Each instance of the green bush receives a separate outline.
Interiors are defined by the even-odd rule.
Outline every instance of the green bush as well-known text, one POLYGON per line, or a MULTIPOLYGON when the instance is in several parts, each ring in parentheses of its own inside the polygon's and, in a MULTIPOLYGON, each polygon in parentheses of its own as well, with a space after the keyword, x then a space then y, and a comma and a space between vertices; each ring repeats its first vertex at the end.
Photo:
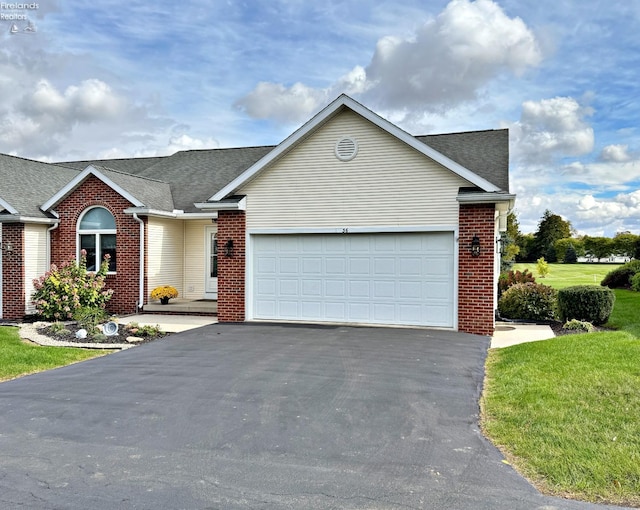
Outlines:
POLYGON ((602 281, 600 285, 611 288, 631 288, 631 281, 634 275, 640 272, 640 260, 633 260, 609 272, 602 281))
POLYGON ((558 313, 561 321, 567 321, 573 319, 590 322, 596 325, 604 324, 608 319, 612 311, 615 300, 615 293, 609 288, 596 285, 581 285, 564 288, 558 291, 558 313))
POLYGON ((104 290, 106 274, 108 270, 109 260, 109 255, 105 255, 105 258, 97 272, 88 272, 86 268, 86 252, 82 249, 80 262, 70 261, 59 268, 52 264, 50 270, 39 278, 33 280, 34 292, 31 297, 39 314, 45 319, 57 321, 64 319, 72 319, 77 310, 82 307, 99 308, 104 308, 112 295, 113 290, 104 290))
POLYGON ((527 282, 535 283, 535 278, 533 274, 526 269, 523 271, 515 271, 511 270, 501 273, 499 277, 498 284, 499 296, 510 287, 518 283, 529 283, 527 282))
POLYGON ((589 333, 595 331, 595 327, 590 322, 577 320, 578 319, 573 319, 568 321, 563 325, 563 329, 571 331, 578 331, 585 332, 589 333))
POLYGON ((528 282, 515 284, 505 291, 499 300, 498 305, 498 311, 502 317, 512 319, 531 320, 535 321, 540 320, 553 320, 556 316, 556 307, 557 291, 551 287, 545 285, 528 282))
POLYGON ((640 292, 640 272, 637 272, 631 279, 631 288, 633 291, 640 292))

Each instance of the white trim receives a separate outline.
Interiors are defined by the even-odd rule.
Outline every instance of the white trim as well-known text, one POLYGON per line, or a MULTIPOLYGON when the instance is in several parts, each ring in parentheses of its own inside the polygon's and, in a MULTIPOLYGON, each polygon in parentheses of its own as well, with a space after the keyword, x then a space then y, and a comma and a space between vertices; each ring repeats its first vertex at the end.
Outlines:
POLYGON ((2 207, 11 214, 16 215, 20 213, 7 202, 1 198, 0 199, 0 206, 2 207))
POLYGON ((128 192, 115 183, 94 167, 90 165, 61 189, 52 197, 39 208, 42 210, 47 211, 61 201, 88 177, 92 175, 100 180, 127 200, 136 206, 141 207, 145 205, 128 192))
POLYGON ((236 202, 208 202, 194 203, 194 206, 199 209, 211 210, 215 211, 222 210, 246 210, 246 197, 244 197, 236 202))
POLYGON ((383 130, 401 140, 414 149, 444 166, 459 176, 487 192, 501 191, 498 187, 415 138, 392 123, 381 117, 346 95, 342 94, 262 158, 255 163, 208 200, 219 201, 232 194, 252 179, 267 166, 290 150, 293 146, 346 107, 352 110, 383 130))
POLYGON ((23 223, 46 224, 54 224, 60 221, 56 218, 51 218, 35 217, 15 215, 5 216, 7 215, 0 215, 0 223, 23 223))
MULTIPOLYGON (((459 315, 459 226, 373 226, 369 227, 354 227, 345 234, 370 233, 414 233, 445 232, 452 233, 454 246, 453 277, 453 307, 452 328, 437 328, 440 329, 458 331, 459 315)), ((259 229, 247 229, 245 233, 245 321, 250 322, 255 321, 253 306, 253 263, 254 251, 252 239, 253 235, 288 234, 294 235, 305 234, 339 234, 343 233, 341 228, 285 228, 259 229)))
MULTIPOLYGON (((204 233, 205 239, 204 246, 205 250, 204 279, 204 286, 203 299, 218 299, 218 291, 214 292, 207 292, 208 285, 207 284, 210 279, 209 274, 211 250, 210 249, 210 234, 213 232, 216 237, 216 243, 217 241, 217 227, 214 225, 206 225, 204 228, 204 233)), ((220 253, 218 249, 217 257, 220 258, 220 253)), ((216 277, 216 281, 219 279, 216 277)), ((216 284, 216 290, 217 288, 217 282, 216 284)))
POLYGON ((501 193, 489 193, 475 192, 473 193, 461 193, 457 195, 457 201, 461 203, 471 204, 492 203, 501 204, 508 203, 511 210, 515 202, 516 196, 515 194, 501 193))
POLYGON ((157 217, 189 220, 190 219, 217 219, 217 212, 204 212, 186 213, 180 210, 166 211, 142 207, 130 207, 122 211, 126 214, 135 214, 153 217, 157 217))
MULTIPOLYGON (((100 239, 101 235, 116 235, 116 247, 117 245, 117 229, 80 229, 80 225, 85 215, 91 210, 99 208, 105 210, 111 214, 116 222, 116 219, 112 212, 107 208, 101 205, 95 205, 86 208, 77 219, 75 227, 76 235, 76 260, 80 261, 81 244, 80 239, 80 235, 95 235, 96 249, 95 271, 97 272, 99 269, 103 260, 104 255, 102 252, 100 239)), ((117 274, 117 268, 116 271, 107 271, 108 276, 117 274)), ((116 251, 116 265, 117 263, 117 249, 116 251)))
POLYGON ((144 294, 145 270, 144 264, 145 256, 144 248, 145 242, 144 232, 145 228, 144 221, 138 217, 136 213, 133 213, 133 219, 139 223, 139 250, 140 254, 139 261, 139 294, 137 306, 137 310, 142 310, 144 306, 145 295, 144 294))

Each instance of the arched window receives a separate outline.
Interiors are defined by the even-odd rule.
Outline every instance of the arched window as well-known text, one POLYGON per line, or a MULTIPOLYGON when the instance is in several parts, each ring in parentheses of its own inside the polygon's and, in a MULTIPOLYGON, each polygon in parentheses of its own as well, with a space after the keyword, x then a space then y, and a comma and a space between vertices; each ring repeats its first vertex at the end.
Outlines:
POLYGON ((116 225, 114 216, 105 207, 94 207, 89 209, 82 215, 78 224, 78 251, 82 250, 86 250, 87 269, 91 271, 97 270, 106 254, 110 255, 109 266, 109 272, 116 272, 116 225))

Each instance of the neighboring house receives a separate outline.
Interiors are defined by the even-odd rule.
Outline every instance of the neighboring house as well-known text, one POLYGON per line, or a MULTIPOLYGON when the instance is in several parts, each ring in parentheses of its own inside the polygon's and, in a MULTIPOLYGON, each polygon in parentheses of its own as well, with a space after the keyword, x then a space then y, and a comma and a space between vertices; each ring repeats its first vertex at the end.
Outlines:
POLYGON ((272 320, 430 326, 487 335, 493 334, 499 257, 497 241, 516 197, 508 192, 508 131, 496 130, 414 137, 343 94, 277 146, 185 151, 163 157, 46 164, 0 154, 1 319, 16 320, 36 311, 30 301, 33 279, 43 274, 51 265, 78 258, 81 249, 87 249, 89 267, 99 263, 104 254, 110 254, 112 266, 106 284, 115 291, 108 309, 120 315, 144 310, 156 285, 174 285, 185 300, 218 299, 218 321, 272 320), (479 256, 472 254, 473 239, 479 246, 479 256))

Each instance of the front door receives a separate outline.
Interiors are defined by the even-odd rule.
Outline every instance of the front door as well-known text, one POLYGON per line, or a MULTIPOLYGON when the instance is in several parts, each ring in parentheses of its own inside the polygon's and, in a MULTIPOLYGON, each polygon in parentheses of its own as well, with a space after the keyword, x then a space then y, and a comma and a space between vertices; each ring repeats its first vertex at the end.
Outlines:
POLYGON ((214 227, 205 227, 205 295, 205 299, 217 299, 218 285, 218 260, 217 237, 217 229, 214 227))

